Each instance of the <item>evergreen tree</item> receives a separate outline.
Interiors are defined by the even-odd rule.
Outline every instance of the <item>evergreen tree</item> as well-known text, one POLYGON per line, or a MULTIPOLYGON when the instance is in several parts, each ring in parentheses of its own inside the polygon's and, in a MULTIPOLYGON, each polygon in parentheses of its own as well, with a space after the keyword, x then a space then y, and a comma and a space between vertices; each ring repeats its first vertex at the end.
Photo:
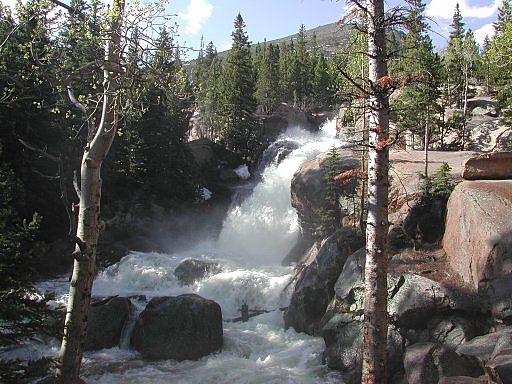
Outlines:
POLYGON ((246 159, 251 160, 251 154, 258 141, 254 116, 256 109, 256 101, 254 97, 255 83, 250 46, 242 16, 238 14, 234 22, 234 30, 232 34, 232 47, 226 61, 222 78, 223 84, 223 111, 224 125, 221 139, 225 142, 227 148, 242 155, 246 159))
POLYGON ((271 44, 267 45, 265 43, 262 48, 256 50, 255 68, 257 69, 255 97, 258 103, 258 112, 269 115, 274 111, 279 101, 279 80, 280 76, 279 67, 279 48, 271 44))
POLYGON ((215 141, 220 141, 222 138, 224 125, 223 123, 224 119, 221 113, 222 109, 223 87, 222 77, 223 67, 221 59, 215 56, 212 61, 208 72, 208 76, 206 84, 206 96, 204 106, 204 116, 203 121, 210 133, 210 137, 215 141))
POLYGON ((313 69, 311 63, 311 58, 306 46, 307 42, 304 23, 300 27, 295 47, 297 77, 296 82, 296 88, 294 91, 294 105, 302 110, 305 110, 307 106, 309 97, 311 96, 312 77, 313 69))
POLYGON ((447 72, 448 82, 451 86, 448 95, 449 103, 455 103, 459 109, 463 107, 464 83, 464 49, 463 45, 465 33, 464 25, 460 11, 459 4, 457 3, 452 21, 448 44, 443 57, 447 72))
POLYGON ((340 220, 341 218, 341 213, 339 201, 340 195, 335 183, 335 178, 339 173, 339 167, 340 159, 336 148, 334 145, 328 153, 326 158, 322 165, 323 171, 323 182, 325 191, 323 205, 320 217, 324 234, 328 235, 332 233, 341 226, 340 220))
POLYGON ((442 68, 440 58, 433 50, 432 42, 428 34, 428 26, 423 15, 425 7, 423 0, 414 0, 410 2, 411 8, 407 23, 409 29, 404 41, 405 49, 396 68, 401 75, 414 74, 420 80, 402 88, 402 93, 398 99, 395 107, 398 113, 398 127, 402 130, 409 130, 415 135, 419 135, 423 140, 423 145, 426 151, 425 173, 427 173, 428 156, 428 147, 431 135, 437 131, 439 122, 436 116, 441 112, 441 107, 438 102, 440 95, 440 84, 442 77, 442 68))
POLYGON ((510 4, 510 0, 503 0, 502 6, 498 8, 498 12, 497 21, 493 24, 495 31, 495 36, 498 36, 504 33, 507 26, 512 19, 512 9, 510 4))
POLYGON ((492 41, 491 49, 489 51, 490 64, 495 82, 499 88, 497 93, 497 97, 499 104, 502 109, 502 114, 504 122, 510 126, 512 123, 512 90, 510 87, 512 80, 512 19, 510 7, 508 0, 504 0, 498 16, 498 21, 495 25, 495 35, 492 41))
POLYGON ((279 65, 279 71, 281 75, 279 86, 280 90, 281 100, 297 106, 298 102, 298 96, 299 68, 299 64, 297 58, 295 45, 292 39, 289 45, 284 44, 281 50, 279 65))

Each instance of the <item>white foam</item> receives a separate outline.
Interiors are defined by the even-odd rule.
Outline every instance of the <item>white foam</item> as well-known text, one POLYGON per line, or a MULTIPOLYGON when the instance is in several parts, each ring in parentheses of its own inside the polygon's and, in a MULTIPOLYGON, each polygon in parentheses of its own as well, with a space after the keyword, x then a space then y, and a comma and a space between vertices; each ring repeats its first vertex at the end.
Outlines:
MULTIPOLYGON (((321 365, 321 354, 325 346, 322 339, 284 329, 282 308, 288 304, 290 292, 284 290, 292 276, 293 268, 280 266, 281 261, 293 246, 298 234, 297 215, 290 202, 290 182, 293 175, 303 161, 327 150, 335 144, 335 122, 331 121, 316 134, 296 128, 290 129, 281 138, 299 143, 299 147, 277 165, 273 162, 262 172, 261 179, 249 196, 231 210, 224 222, 218 241, 196 245, 184 252, 172 254, 132 252, 116 264, 99 273, 92 288, 94 296, 144 296, 148 299, 160 296, 171 296, 192 292, 220 303, 225 321, 238 317, 241 305, 245 303, 251 308, 270 312, 251 318, 248 323, 224 322, 224 345, 222 352, 196 361, 178 362, 174 361, 144 362, 136 352, 116 348, 85 354, 82 374, 88 383, 112 384, 149 383, 199 384, 266 383, 343 383, 340 375, 321 365), (182 260, 189 257, 220 263, 222 272, 190 286, 182 286, 172 272, 182 260)), ((56 293, 56 303, 66 302, 68 286, 67 277, 41 283, 39 289, 43 291, 53 288, 56 293)), ((55 347, 48 347, 45 353, 56 354, 55 347)))

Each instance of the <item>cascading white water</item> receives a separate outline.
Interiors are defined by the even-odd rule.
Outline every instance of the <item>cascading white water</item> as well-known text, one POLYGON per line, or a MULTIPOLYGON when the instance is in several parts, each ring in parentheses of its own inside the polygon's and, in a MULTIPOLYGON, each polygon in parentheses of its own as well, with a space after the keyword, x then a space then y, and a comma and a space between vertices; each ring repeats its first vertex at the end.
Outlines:
MULTIPOLYGON (((97 296, 119 295, 124 296, 144 295, 149 298, 193 292, 220 303, 224 320, 237 317, 242 303, 247 303, 251 309, 264 309, 272 312, 249 319, 247 323, 224 322, 224 346, 222 352, 193 362, 162 361, 150 364, 142 361, 135 352, 117 348, 86 354, 82 374, 89 383, 219 383, 312 383, 341 382, 340 376, 321 365, 320 355, 324 345, 321 339, 283 329, 283 315, 278 308, 287 306, 290 292, 282 292, 293 274, 293 267, 284 267, 279 264, 293 246, 298 234, 297 215, 290 202, 290 180, 301 163, 339 143, 335 139, 335 121, 330 121, 316 134, 298 128, 288 129, 281 139, 294 142, 296 148, 283 161, 270 163, 261 174, 261 181, 255 186, 251 195, 232 209, 225 220, 218 241, 193 245, 188 251, 174 254, 142 253, 133 252, 99 274, 94 284, 93 294, 97 296), (214 259, 222 265, 222 272, 188 287, 181 285, 172 272, 182 260, 190 257, 208 260, 214 259)), ((55 281, 42 285, 41 289, 49 289, 55 281)), ((60 285, 67 288, 67 282, 61 281, 60 285)))

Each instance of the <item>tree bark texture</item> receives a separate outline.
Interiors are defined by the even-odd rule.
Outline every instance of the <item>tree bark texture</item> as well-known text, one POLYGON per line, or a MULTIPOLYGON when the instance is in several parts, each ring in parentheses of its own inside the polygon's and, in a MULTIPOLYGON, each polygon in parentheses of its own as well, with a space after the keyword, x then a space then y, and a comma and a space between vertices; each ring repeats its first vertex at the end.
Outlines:
POLYGON ((370 97, 369 144, 368 177, 368 213, 366 234, 365 296, 362 383, 366 384, 375 383, 382 384, 387 382, 387 329, 388 325, 387 302, 388 232, 388 174, 389 154, 388 145, 389 115, 388 94, 389 88, 386 83, 387 75, 384 0, 367 0, 369 72, 369 79, 372 89, 370 97))
POLYGON ((428 178, 429 151, 430 133, 429 122, 430 124, 430 110, 428 105, 427 107, 427 115, 425 125, 424 147, 424 176, 428 178))
POLYGON ((102 114, 97 130, 91 141, 87 143, 82 159, 81 168, 81 184, 79 216, 77 230, 77 244, 75 252, 75 258, 71 282, 64 329, 64 334, 59 355, 60 363, 56 373, 56 383, 63 384, 75 384, 80 382, 79 376, 86 332, 89 307, 95 271, 96 257, 96 250, 99 234, 99 223, 102 179, 100 173, 102 163, 110 148, 116 132, 118 117, 118 91, 121 72, 120 68, 120 32, 124 0, 115 0, 112 10, 110 30, 105 40, 105 47, 102 114))

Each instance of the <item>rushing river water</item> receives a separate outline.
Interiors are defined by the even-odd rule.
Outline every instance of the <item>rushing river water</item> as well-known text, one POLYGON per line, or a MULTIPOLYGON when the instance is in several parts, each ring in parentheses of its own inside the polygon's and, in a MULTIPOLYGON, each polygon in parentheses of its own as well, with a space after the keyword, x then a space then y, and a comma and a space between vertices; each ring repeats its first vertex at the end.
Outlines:
MULTIPOLYGON (((248 183, 245 189, 252 189, 252 193, 232 208, 225 220, 219 238, 199 244, 191 244, 189 251, 173 254, 149 253, 131 253, 99 274, 94 283, 93 296, 144 296, 148 298, 193 292, 219 303, 225 320, 240 316, 241 303, 247 303, 249 308, 271 311, 265 314, 251 318, 247 323, 224 322, 224 344, 222 352, 194 361, 178 362, 174 361, 144 362, 136 352, 129 349, 129 332, 125 332, 121 347, 85 354, 82 375, 87 383, 170 383, 179 384, 230 383, 317 383, 342 382, 339 374, 330 370, 321 364, 321 356, 324 346, 323 339, 297 333, 293 329, 285 330, 281 308, 288 304, 290 292, 284 290, 292 275, 294 268, 281 266, 281 261, 292 248, 298 236, 297 214, 290 204, 290 180, 301 163, 332 147, 335 143, 335 122, 330 120, 317 134, 297 128, 289 129, 279 140, 294 143, 295 149, 282 162, 271 161, 264 169, 257 183, 248 183), (223 271, 191 286, 181 286, 174 275, 173 270, 184 259, 190 257, 217 261, 222 265, 223 271)), ((42 283, 39 288, 56 292, 58 301, 66 302, 67 278, 42 283)), ((41 346, 31 346, 19 355, 56 354, 59 346, 50 342, 41 346)), ((133 302, 140 312, 146 303, 133 302)))

